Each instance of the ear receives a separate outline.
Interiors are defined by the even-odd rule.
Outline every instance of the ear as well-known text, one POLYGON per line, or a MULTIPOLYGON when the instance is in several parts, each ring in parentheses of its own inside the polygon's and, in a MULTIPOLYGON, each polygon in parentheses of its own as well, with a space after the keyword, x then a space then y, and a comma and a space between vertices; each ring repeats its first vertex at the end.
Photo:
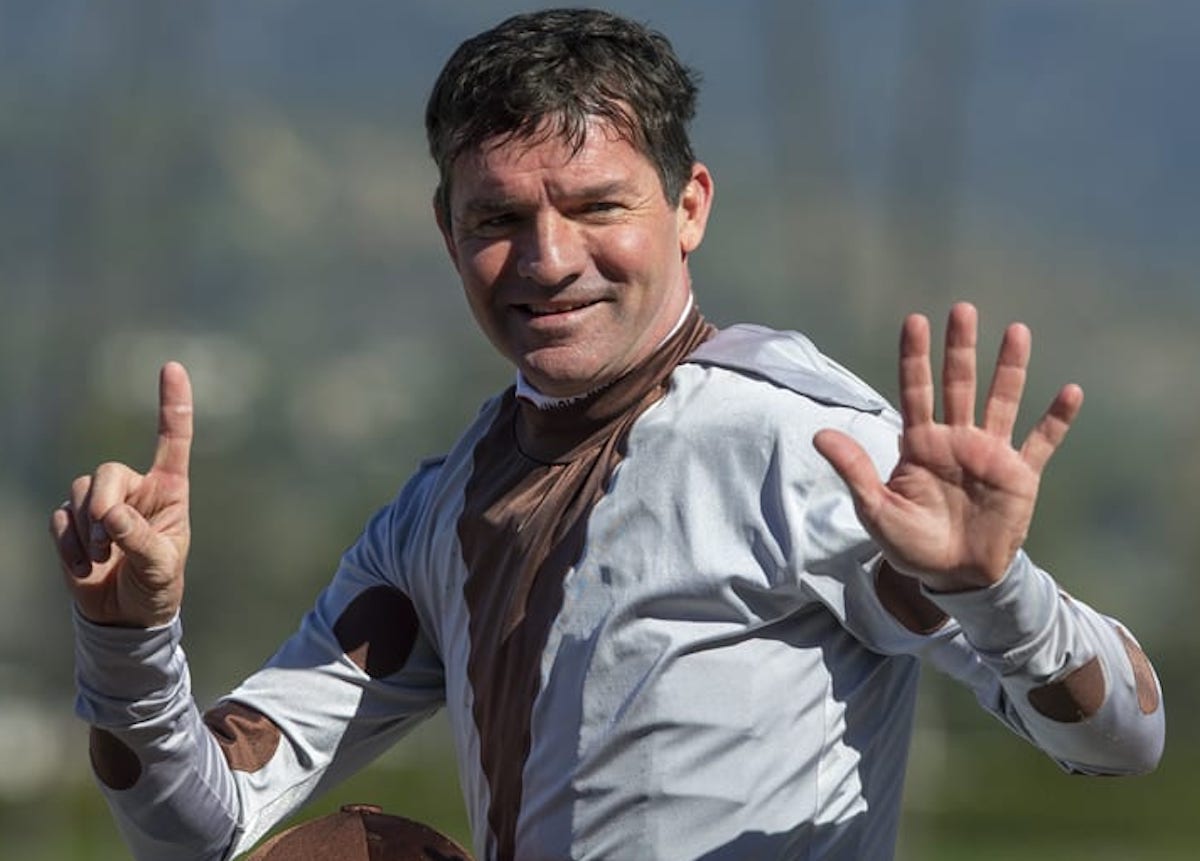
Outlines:
POLYGON ((707 168, 701 162, 696 162, 692 168, 691 174, 681 193, 677 213, 677 223, 681 251, 684 257, 699 247, 703 238, 709 213, 712 205, 714 190, 713 179, 707 168))
POLYGON ((447 252, 456 270, 458 269, 458 257, 457 248, 453 236, 450 216, 443 204, 443 198, 439 191, 435 191, 432 201, 432 206, 438 228, 441 233, 447 252))

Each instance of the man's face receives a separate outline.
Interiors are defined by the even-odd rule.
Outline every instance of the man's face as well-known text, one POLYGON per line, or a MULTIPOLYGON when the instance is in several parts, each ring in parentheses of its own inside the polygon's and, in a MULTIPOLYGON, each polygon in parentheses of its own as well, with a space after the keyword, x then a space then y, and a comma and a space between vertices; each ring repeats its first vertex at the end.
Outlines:
POLYGON ((452 168, 449 213, 439 212, 439 224, 477 323, 500 352, 516 364, 528 381, 544 394, 562 397, 582 394, 616 379, 654 351, 680 317, 690 291, 686 256, 700 244, 711 201, 712 181, 704 165, 696 164, 677 205, 666 200, 657 172, 649 160, 599 121, 592 121, 583 147, 576 153, 554 134, 541 141, 513 139, 461 156, 452 168))

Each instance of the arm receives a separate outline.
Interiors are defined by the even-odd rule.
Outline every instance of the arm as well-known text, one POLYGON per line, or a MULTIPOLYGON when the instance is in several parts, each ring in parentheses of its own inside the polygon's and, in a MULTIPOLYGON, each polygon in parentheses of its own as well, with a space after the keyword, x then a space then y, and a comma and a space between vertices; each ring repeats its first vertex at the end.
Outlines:
POLYGON ((419 514, 435 472, 431 468, 413 478, 395 501, 372 517, 360 539, 345 553, 335 576, 294 634, 259 672, 250 677, 204 716, 232 769, 242 807, 235 851, 247 849, 272 827, 312 797, 358 771, 444 704, 444 672, 430 629, 423 622, 409 594, 403 564, 395 558, 419 514))
POLYGON ((1031 348, 1028 329, 1016 323, 1006 331, 980 426, 974 422, 976 313, 973 307, 961 303, 952 310, 947 330, 943 388, 944 422, 935 422, 928 322, 915 314, 906 320, 901 339, 900 374, 902 429, 899 460, 885 484, 864 449, 844 433, 826 429, 813 442, 846 482, 859 520, 883 552, 872 588, 893 617, 903 619, 905 612, 922 623, 928 644, 912 643, 904 650, 927 651, 934 662, 971 686, 982 702, 1058 759, 1076 770, 1127 773, 1152 769, 1162 749, 1163 720, 1154 673, 1131 637, 1111 621, 1062 595, 1047 574, 1034 568, 1020 552, 1031 520, 1042 470, 1078 412, 1083 394, 1076 386, 1064 387, 1018 451, 1010 443, 1031 348))
POLYGON ((143 859, 222 859, 242 850, 314 792, 366 762, 442 701, 441 665, 400 586, 397 554, 433 473, 422 472, 393 503, 373 519, 302 626, 269 663, 216 708, 202 715, 192 699, 178 613, 187 545, 187 446, 191 438, 191 395, 182 366, 168 364, 162 374, 159 447, 153 466, 144 476, 115 463, 73 482, 71 499, 51 515, 51 529, 76 606, 77 711, 90 725, 93 770, 136 857, 143 859))
POLYGON ((120 830, 136 859, 225 859, 239 816, 237 793, 229 766, 209 735, 191 695, 186 658, 180 646, 181 627, 177 618, 168 625, 150 629, 101 626, 89 621, 76 610, 76 713, 90 725, 89 750, 93 771, 120 830))
POLYGON ((112 804, 119 826, 141 858, 222 858, 237 817, 236 793, 228 769, 207 736, 191 697, 186 659, 179 645, 184 571, 190 540, 188 467, 193 428, 192 392, 186 370, 175 362, 163 367, 159 382, 158 438, 152 466, 142 474, 121 463, 107 463, 73 481, 68 499, 50 515, 50 529, 76 613, 77 712, 91 724, 90 749, 93 770, 112 804), (138 810, 165 813, 143 830, 136 820, 138 810), (159 806, 167 796, 183 802, 159 806))
POLYGON ((408 600, 395 586, 383 549, 396 537, 396 523, 403 521, 411 486, 399 501, 376 515, 359 541, 346 553, 336 575, 296 632, 264 666, 203 715, 191 697, 178 617, 169 626, 147 630, 94 625, 77 614, 78 714, 91 725, 91 758, 100 786, 135 857, 142 859, 224 859, 245 850, 314 795, 360 769, 443 703, 442 665, 408 600))
POLYGON ((1154 769, 1162 753, 1165 721, 1159 687, 1150 663, 1130 633, 1116 621, 1062 592, 1052 578, 1019 553, 1004 580, 989 589, 926 596, 951 617, 946 629, 927 646, 927 657, 939 668, 969 685, 981 704, 1072 772, 1117 775, 1145 773, 1154 769))

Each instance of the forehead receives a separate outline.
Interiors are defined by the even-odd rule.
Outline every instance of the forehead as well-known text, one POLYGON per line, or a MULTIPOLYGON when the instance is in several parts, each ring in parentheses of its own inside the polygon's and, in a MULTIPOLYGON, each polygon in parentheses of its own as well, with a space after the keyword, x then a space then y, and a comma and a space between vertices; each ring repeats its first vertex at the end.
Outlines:
POLYGON ((487 142, 456 160, 452 170, 454 196, 515 193, 524 185, 533 183, 554 188, 569 188, 581 184, 628 182, 634 184, 649 181, 657 182, 657 171, 650 160, 612 127, 598 120, 590 120, 581 143, 577 146, 552 129, 540 128, 530 135, 501 137, 487 142))

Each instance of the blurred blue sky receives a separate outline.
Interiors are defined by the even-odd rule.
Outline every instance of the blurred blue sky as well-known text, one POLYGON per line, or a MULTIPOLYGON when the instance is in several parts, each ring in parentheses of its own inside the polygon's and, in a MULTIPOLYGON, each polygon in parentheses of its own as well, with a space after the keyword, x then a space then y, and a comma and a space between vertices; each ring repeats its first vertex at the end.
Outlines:
MULTIPOLYGON (((1015 229, 1050 230, 1085 240, 1092 233, 1121 254, 1143 258, 1166 275, 1139 289, 1181 289, 1177 273, 1200 262, 1200 120, 1191 86, 1200 78, 1200 4, 1181 0, 868 0, 853 3, 701 2, 686 3, 618 2, 610 6, 661 27, 706 80, 697 132, 701 155, 716 160, 734 183, 743 171, 776 169, 787 156, 787 141, 779 139, 777 114, 802 74, 816 76, 829 159, 860 195, 876 200, 900 180, 897 154, 906 135, 937 145, 928 128, 910 128, 913 119, 930 118, 955 134, 949 164, 926 166, 951 172, 960 218, 986 218, 1015 229)), ((170 5, 76 0, 5 0, 0 7, 0 66, 9 103, 86 111, 90 100, 121 89, 177 91, 204 112, 256 102, 292 110, 335 109, 383 124, 419 124, 425 94, 440 64, 462 37, 528 5, 503 2, 326 3, 315 0, 247 4, 230 0, 170 5), (140 33, 135 46, 120 36, 140 33)))

